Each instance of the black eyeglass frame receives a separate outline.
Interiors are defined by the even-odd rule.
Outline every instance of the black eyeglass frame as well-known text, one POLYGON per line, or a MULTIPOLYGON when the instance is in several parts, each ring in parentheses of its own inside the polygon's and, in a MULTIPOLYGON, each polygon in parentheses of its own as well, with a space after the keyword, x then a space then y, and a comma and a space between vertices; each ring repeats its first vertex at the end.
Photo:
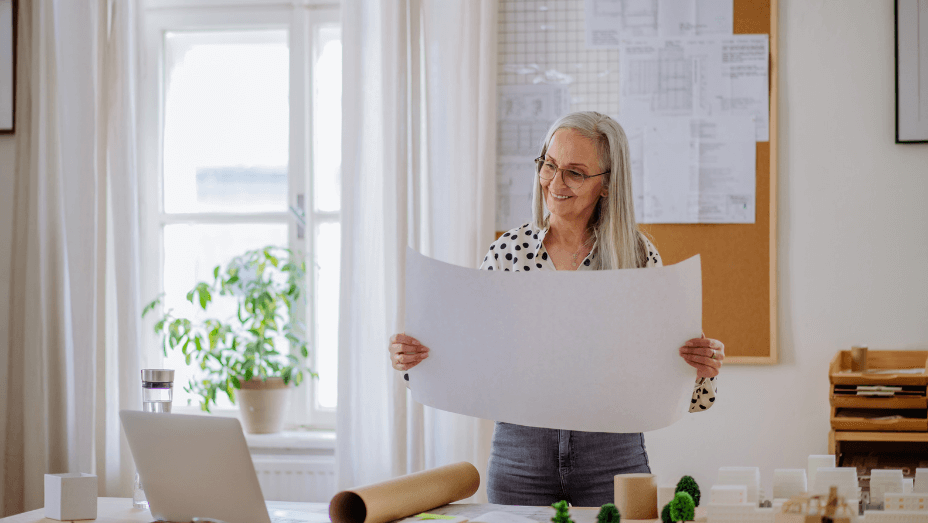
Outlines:
MULTIPOLYGON (((550 179, 542 178, 546 180, 552 180, 556 177, 558 172, 568 172, 581 176, 583 181, 576 187, 570 187, 573 189, 577 189, 583 185, 587 179, 602 176, 610 173, 612 171, 606 171, 596 175, 588 175, 572 170, 555 166, 555 174, 550 179)), ((544 156, 540 156, 534 160, 536 164, 536 172, 541 178, 540 172, 544 164, 548 163, 544 156)), ((567 186, 566 180, 564 182, 567 186)), ((562 178, 563 180, 563 173, 562 178)))

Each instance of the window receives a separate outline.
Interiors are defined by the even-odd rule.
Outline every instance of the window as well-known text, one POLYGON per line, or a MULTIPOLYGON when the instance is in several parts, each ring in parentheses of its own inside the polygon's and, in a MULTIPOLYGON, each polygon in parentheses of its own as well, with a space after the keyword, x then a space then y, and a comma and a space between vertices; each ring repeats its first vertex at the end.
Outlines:
MULTIPOLYGON (((145 31, 140 74, 140 158, 143 176, 140 192, 142 231, 142 297, 145 302, 164 292, 165 307, 188 317, 197 313, 183 297, 196 282, 212 280, 212 268, 245 251, 270 245, 285 246, 306 256, 307 273, 305 306, 295 312, 304 318, 311 352, 309 365, 321 376, 294 389, 287 425, 334 429, 336 400, 340 227, 341 36, 338 8, 328 5, 290 5, 254 0, 246 5, 240 0, 221 6, 214 0, 173 5, 167 0, 149 0, 144 16, 145 31)), ((145 321, 143 336, 143 366, 175 368, 175 412, 197 412, 198 398, 182 389, 195 372, 177 351, 162 355, 160 340, 145 321)), ((235 307, 219 297, 209 315, 234 315, 235 307)), ((213 412, 233 416, 237 409, 225 398, 213 412)))

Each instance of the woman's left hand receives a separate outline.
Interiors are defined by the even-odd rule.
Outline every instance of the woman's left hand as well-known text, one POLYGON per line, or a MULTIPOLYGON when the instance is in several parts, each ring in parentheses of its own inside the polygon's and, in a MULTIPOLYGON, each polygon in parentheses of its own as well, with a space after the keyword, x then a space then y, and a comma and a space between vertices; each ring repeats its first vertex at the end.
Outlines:
POLYGON ((697 376, 701 378, 711 378, 717 376, 725 356, 724 349, 724 344, 718 340, 706 338, 703 333, 703 337, 689 340, 679 350, 681 356, 688 364, 697 369, 697 376))

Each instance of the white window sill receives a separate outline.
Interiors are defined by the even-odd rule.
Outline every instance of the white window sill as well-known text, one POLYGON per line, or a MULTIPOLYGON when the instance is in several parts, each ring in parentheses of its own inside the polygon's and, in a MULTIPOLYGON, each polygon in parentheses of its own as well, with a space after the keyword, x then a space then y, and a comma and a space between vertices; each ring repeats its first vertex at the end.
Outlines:
POLYGON ((279 433, 271 434, 244 434, 251 454, 265 454, 312 455, 329 456, 334 455, 335 447, 335 431, 329 430, 286 430, 279 433))

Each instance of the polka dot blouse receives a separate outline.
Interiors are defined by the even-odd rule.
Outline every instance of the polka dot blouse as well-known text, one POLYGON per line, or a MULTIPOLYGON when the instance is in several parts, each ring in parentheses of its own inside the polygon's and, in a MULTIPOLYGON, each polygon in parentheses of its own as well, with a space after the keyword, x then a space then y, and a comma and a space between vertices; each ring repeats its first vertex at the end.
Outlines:
MULTIPOLYGON (((538 230, 531 224, 526 224, 505 233, 493 243, 484 259, 480 269, 509 272, 516 272, 546 270, 556 270, 553 262, 545 249, 543 242, 547 229, 538 230)), ((697 378, 695 384, 690 406, 690 412, 698 412, 710 408, 714 403, 717 391, 716 378, 697 378)), ((649 254, 646 267, 661 267, 662 263, 660 256, 651 242, 645 239, 649 254)), ((591 265, 597 253, 595 243, 589 255, 578 265, 577 270, 592 270, 591 265)))

